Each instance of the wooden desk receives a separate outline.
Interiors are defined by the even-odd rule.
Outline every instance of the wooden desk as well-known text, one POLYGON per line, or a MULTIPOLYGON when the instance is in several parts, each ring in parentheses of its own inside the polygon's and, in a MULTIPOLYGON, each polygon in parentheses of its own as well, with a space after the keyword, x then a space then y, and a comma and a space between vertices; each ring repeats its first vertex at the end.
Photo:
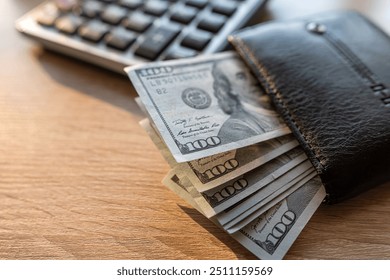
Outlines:
MULTIPOLYGON (((144 118, 134 101, 134 93, 127 78, 45 50, 17 34, 13 26, 16 19, 41 1, 3 0, 0 5, 1 16, 0 71, 0 259, 256 259, 253 255, 162 185, 161 180, 169 168, 137 122, 144 118)), ((390 184, 386 184, 342 204, 331 206, 321 206, 288 253, 286 259, 390 259, 390 184)), ((338 7, 355 7, 370 16, 390 33, 390 1, 344 1, 338 0, 306 1, 271 0, 268 7, 268 18, 286 18, 338 7)))

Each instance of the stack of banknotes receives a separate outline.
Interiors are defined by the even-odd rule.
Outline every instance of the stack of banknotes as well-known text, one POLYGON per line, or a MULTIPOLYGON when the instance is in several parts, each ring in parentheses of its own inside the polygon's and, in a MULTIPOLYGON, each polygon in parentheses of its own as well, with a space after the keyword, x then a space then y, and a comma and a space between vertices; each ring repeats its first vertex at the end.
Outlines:
POLYGON ((325 197, 325 190, 312 165, 287 126, 274 110, 269 98, 264 92, 249 70, 233 51, 193 58, 143 64, 125 69, 139 97, 136 101, 148 117, 140 122, 172 169, 163 180, 163 184, 175 192, 205 216, 219 226, 259 258, 264 259, 282 259, 297 237, 325 197))

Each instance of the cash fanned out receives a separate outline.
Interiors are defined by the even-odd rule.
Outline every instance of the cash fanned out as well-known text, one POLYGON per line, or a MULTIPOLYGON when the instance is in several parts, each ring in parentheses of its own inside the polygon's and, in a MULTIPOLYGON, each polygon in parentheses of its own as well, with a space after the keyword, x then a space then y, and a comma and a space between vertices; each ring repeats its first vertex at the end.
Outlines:
POLYGON ((325 190, 312 165, 288 129, 275 111, 269 99, 246 67, 235 53, 227 52, 194 58, 146 64, 125 69, 139 96, 136 101, 148 117, 141 124, 172 169, 163 180, 164 184, 261 259, 282 259, 325 197, 325 190))

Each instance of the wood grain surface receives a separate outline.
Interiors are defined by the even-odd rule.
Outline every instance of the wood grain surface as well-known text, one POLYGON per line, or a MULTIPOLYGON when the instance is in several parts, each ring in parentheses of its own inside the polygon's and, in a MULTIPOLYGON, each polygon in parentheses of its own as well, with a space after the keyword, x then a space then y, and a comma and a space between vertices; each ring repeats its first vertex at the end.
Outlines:
MULTIPOLYGON (((135 94, 127 78, 73 59, 48 51, 18 34, 14 28, 14 20, 42 1, 2 0, 0 4, 1 17, 0 70, 0 259, 256 259, 253 255, 160 183, 169 168, 138 123, 144 117, 134 102, 135 94)), ((338 205, 321 206, 287 254, 286 259, 390 259, 390 184, 386 184, 338 205)), ((264 19, 280 19, 303 15, 329 9, 354 7, 366 14, 390 33, 390 1, 270 0, 264 19)))

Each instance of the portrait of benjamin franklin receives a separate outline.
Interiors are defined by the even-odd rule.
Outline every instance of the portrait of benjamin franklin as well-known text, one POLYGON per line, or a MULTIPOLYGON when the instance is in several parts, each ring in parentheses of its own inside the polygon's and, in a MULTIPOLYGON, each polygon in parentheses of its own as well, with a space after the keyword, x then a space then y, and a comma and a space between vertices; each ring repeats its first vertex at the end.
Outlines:
POLYGON ((262 91, 254 77, 250 73, 248 69, 243 66, 237 65, 242 63, 238 60, 223 60, 215 62, 212 69, 213 83, 214 94, 218 101, 219 106, 225 114, 230 115, 221 127, 218 135, 223 142, 237 141, 261 134, 270 130, 274 127, 280 125, 278 118, 272 107, 268 96, 262 91))

